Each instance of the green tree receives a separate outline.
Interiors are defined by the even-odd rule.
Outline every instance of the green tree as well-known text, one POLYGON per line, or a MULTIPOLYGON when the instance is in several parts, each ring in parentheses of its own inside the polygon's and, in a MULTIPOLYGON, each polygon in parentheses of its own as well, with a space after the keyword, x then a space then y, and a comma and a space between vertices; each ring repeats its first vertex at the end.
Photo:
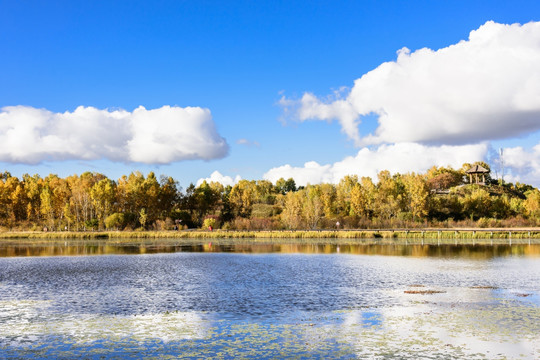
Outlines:
POLYGON ((143 186, 143 207, 147 209, 148 215, 148 221, 151 225, 157 220, 160 212, 159 206, 160 186, 159 182, 153 172, 150 172, 144 181, 143 186))
POLYGON ((292 191, 293 192, 297 190, 296 184, 294 179, 290 178, 286 180, 283 178, 281 178, 276 181, 275 189, 276 193, 279 193, 283 195, 287 194, 287 193, 292 191))
POLYGON ((105 225, 107 229, 111 229, 113 228, 117 229, 117 230, 122 228, 125 224, 125 218, 123 213, 114 213, 110 215, 105 219, 105 225))
POLYGON ((195 190, 193 194, 195 206, 197 222, 200 224, 202 223, 204 217, 208 214, 212 213, 216 210, 219 205, 220 201, 220 194, 216 190, 217 188, 214 184, 214 187, 210 186, 206 181, 203 181, 195 190))
POLYGON ((428 209, 429 217, 442 221, 450 219, 462 219, 463 217, 462 204, 458 196, 454 194, 446 194, 442 195, 434 195, 428 198, 428 209))
POLYGON ((180 201, 180 189, 177 182, 171 177, 163 176, 163 174, 160 178, 160 186, 158 200, 158 210, 161 217, 170 216, 171 212, 179 205, 180 201))

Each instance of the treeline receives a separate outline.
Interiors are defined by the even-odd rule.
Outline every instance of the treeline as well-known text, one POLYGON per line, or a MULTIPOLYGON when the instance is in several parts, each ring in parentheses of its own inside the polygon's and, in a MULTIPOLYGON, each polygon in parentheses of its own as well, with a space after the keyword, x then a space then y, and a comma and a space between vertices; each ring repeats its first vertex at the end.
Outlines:
MULTIPOLYGON (((138 171, 114 181, 101 174, 88 172, 63 178, 53 175, 45 177, 25 175, 20 179, 7 172, 0 173, 0 226, 6 230, 98 230, 105 229, 128 230, 144 229, 165 230, 184 228, 208 227, 243 230, 364 228, 387 228, 433 226, 447 227, 460 226, 496 227, 501 226, 535 226, 540 223, 540 191, 528 184, 501 184, 487 176, 485 185, 470 184, 465 171, 475 164, 465 164, 458 170, 447 167, 433 167, 424 174, 392 174, 382 170, 375 181, 368 177, 346 176, 337 184, 322 184, 297 187, 293 179, 280 179, 274 184, 266 180, 249 181, 242 180, 232 187, 213 182, 204 182, 198 186, 191 184, 184 191, 172 177, 162 176, 158 179, 151 171, 146 177, 138 171)), ((489 165, 481 162, 482 166, 489 170, 489 165)))

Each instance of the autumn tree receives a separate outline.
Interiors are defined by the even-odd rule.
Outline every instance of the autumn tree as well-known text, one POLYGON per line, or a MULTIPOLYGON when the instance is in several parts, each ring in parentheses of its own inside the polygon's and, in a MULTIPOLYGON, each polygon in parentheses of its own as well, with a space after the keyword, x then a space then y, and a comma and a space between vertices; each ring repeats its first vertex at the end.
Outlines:
POLYGON ((489 217, 491 209, 491 201, 490 197, 489 192, 484 189, 480 186, 474 185, 470 190, 464 197, 460 199, 462 203, 463 208, 463 212, 465 216, 471 219, 477 219, 481 217, 489 217))
POLYGON ((537 188, 526 193, 526 199, 523 204, 526 215, 530 218, 540 219, 540 192, 537 188))
POLYGON ((54 225, 54 216, 52 196, 50 188, 46 185, 42 190, 40 194, 40 212, 45 220, 47 225, 49 229, 53 229, 54 225))
POLYGON ((335 185, 327 183, 319 184, 320 194, 321 199, 323 206, 323 210, 324 216, 328 218, 332 218, 335 214, 336 210, 336 199, 337 195, 335 185))
POLYGON ((428 214, 428 198, 429 194, 427 184, 425 178, 421 175, 413 173, 402 176, 403 183, 405 187, 405 201, 407 205, 407 210, 411 213, 413 220, 422 219, 428 214))
POLYGON ((232 187, 229 197, 229 201, 232 209, 235 216, 245 217, 249 217, 251 213, 253 203, 257 194, 256 181, 241 180, 232 187))
POLYGON ((351 193, 353 189, 358 183, 358 175, 347 175, 341 179, 336 188, 336 202, 337 200, 336 208, 337 212, 341 214, 346 216, 351 213, 351 193))
POLYGON ((350 210, 350 214, 354 216, 367 217, 371 215, 373 211, 375 197, 376 195, 376 188, 372 181, 370 177, 362 177, 360 182, 354 185, 351 191, 350 210))
POLYGON ((275 197, 277 193, 276 189, 270 181, 266 180, 259 180, 255 182, 255 190, 256 192, 254 200, 255 203, 267 204, 270 205, 275 202, 275 197))
POLYGON ((96 173, 86 172, 79 176, 74 175, 66 179, 67 182, 71 191, 70 205, 78 228, 87 224, 95 218, 95 210, 91 195, 91 189, 96 183, 106 178, 104 175, 96 173))
POLYGON ((446 190, 459 185, 463 183, 463 175, 462 171, 456 170, 450 167, 438 167, 434 166, 426 172, 427 185, 430 190, 446 190))
POLYGON ((451 219, 455 219, 457 220, 463 218, 463 207, 458 196, 454 194, 436 195, 436 194, 428 198, 428 213, 430 218, 436 219, 441 221, 451 219))
POLYGON ((66 221, 64 217, 65 213, 65 205, 68 204, 70 199, 72 195, 71 190, 67 181, 63 178, 54 175, 52 176, 50 175, 44 179, 45 183, 48 185, 52 192, 53 210, 55 219, 57 219, 58 223, 57 225, 62 227, 66 226, 66 221))
POLYGON ((16 177, 12 176, 9 172, 1 173, 0 180, 0 222, 3 220, 7 221, 7 225, 10 227, 14 225, 19 221, 26 219, 26 212, 27 202, 28 202, 24 188, 24 184, 16 177))
POLYGON ((101 227, 105 225, 104 222, 113 210, 115 200, 116 190, 116 186, 115 182, 107 178, 100 181, 94 184, 90 190, 90 194, 95 211, 99 224, 101 227))
POLYGON ((124 214, 120 213, 115 213, 110 215, 105 219, 104 223, 106 228, 109 229, 115 228, 117 230, 123 227, 125 223, 125 219, 124 214))
POLYGON ((303 201, 301 193, 297 192, 289 191, 284 197, 284 205, 283 210, 281 214, 282 221, 288 229, 300 229, 302 222, 302 215, 303 201))
POLYGON ((302 199, 302 214, 305 221, 308 227, 314 230, 322 217, 324 213, 324 205, 321 196, 321 190, 319 186, 313 185, 307 185, 306 188, 298 192, 302 199))
POLYGON ((38 175, 31 176, 27 174, 24 174, 22 183, 24 184, 24 189, 26 196, 27 200, 26 211, 26 218, 30 221, 34 223, 39 223, 41 219, 40 204, 40 199, 41 189, 43 185, 43 179, 38 175))
POLYGON ((374 201, 374 211, 376 215, 384 219, 389 219, 397 216, 402 209, 402 205, 404 198, 404 186, 401 180, 401 175, 396 175, 392 176, 389 171, 385 170, 380 172, 378 175, 378 181, 376 195, 374 201))
POLYGON ((10 216, 10 190, 8 186, 6 186, 6 181, 5 177, 3 173, 0 173, 0 187, 0 219, 4 221, 6 221, 10 216))

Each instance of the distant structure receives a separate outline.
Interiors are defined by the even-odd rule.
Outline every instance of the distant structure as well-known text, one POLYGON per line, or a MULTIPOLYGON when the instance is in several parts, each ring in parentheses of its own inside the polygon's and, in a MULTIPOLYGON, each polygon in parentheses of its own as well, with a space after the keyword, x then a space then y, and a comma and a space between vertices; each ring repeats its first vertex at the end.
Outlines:
POLYGON ((504 161, 503 152, 503 148, 500 148, 500 157, 501 175, 501 185, 504 185, 504 161))
POLYGON ((465 172, 469 175, 470 181, 470 183, 473 184, 473 174, 475 177, 475 184, 484 185, 485 185, 485 175, 489 173, 490 171, 479 165, 475 165, 468 170, 465 172), (479 175, 481 175, 482 179, 481 183, 479 180, 479 175))

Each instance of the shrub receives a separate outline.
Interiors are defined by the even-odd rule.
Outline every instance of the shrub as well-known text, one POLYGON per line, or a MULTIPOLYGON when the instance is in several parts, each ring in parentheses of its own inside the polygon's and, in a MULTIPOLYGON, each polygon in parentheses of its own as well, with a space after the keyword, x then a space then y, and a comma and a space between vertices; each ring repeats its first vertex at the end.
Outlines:
POLYGON ((125 217, 123 213, 114 213, 106 218, 104 222, 107 229, 111 229, 114 228, 118 230, 124 228, 125 222, 125 217))
POLYGON ((259 203, 257 204, 253 204, 251 214, 251 218, 267 218, 272 216, 275 214, 275 210, 273 205, 259 203))
POLYGON ((211 217, 208 217, 204 219, 202 227, 206 229, 207 228, 211 227, 214 228, 216 223, 217 222, 215 218, 211 217))
POLYGON ((99 223, 98 219, 94 218, 94 219, 89 220, 85 222, 85 226, 87 229, 91 229, 96 230, 98 227, 99 223))

